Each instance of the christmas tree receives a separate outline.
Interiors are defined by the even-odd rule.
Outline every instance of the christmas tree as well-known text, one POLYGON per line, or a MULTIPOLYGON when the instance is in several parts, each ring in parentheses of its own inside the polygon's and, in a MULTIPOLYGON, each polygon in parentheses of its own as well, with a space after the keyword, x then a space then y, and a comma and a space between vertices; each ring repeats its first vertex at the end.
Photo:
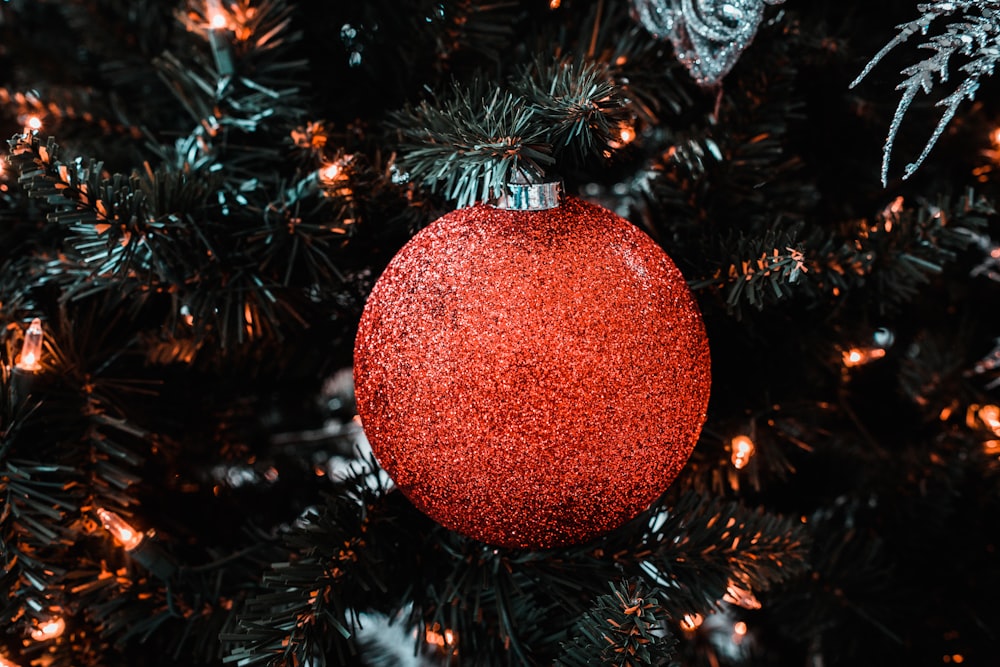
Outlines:
MULTIPOLYGON (((350 665, 993 665, 997 661, 1000 510, 1000 350, 998 221, 994 211, 1000 162, 1000 100, 991 76, 1000 52, 1000 1, 859 3, 828 0, 447 0, 295 2, 291 0, 4 0, 0 5, 0 125, 10 139, 0 163, 0 594, 0 665, 64 667, 350 665), (631 498, 640 482, 663 493, 633 517, 571 485, 567 461, 523 472, 556 482, 531 507, 557 497, 572 538, 553 544, 484 542, 443 525, 372 447, 378 438, 355 398, 355 341, 367 299, 394 255, 437 219, 500 206, 516 187, 561 181, 567 202, 627 219, 671 258, 694 296, 711 352, 711 396, 704 413, 684 381, 697 381, 682 354, 675 386, 599 355, 579 362, 601 378, 631 377, 615 399, 643 406, 618 424, 614 415, 579 448, 613 469, 614 494, 631 498), (665 445, 683 447, 682 425, 701 435, 675 480, 647 476, 623 435, 684 400, 694 405, 690 424, 657 426, 665 445)), ((519 389, 491 377, 485 390, 507 409, 481 408, 467 396, 403 396, 412 409, 387 421, 404 425, 460 407, 496 430, 518 410, 519 389)), ((434 458, 425 465, 456 488, 442 505, 504 534, 508 520, 462 503, 461 465, 434 458)), ((609 321, 639 324, 609 273, 602 305, 609 321)), ((538 417, 556 431, 580 419, 554 410, 538 417)), ((554 370, 525 361, 528 378, 554 370)))

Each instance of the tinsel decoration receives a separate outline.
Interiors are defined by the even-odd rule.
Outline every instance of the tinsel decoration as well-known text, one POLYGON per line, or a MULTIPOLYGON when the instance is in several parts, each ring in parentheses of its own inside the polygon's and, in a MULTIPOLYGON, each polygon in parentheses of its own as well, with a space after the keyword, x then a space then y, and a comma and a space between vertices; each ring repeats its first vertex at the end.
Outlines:
POLYGON ((754 37, 761 22, 765 6, 781 4, 785 0, 632 0, 633 14, 645 29, 657 37, 669 40, 675 48, 677 59, 685 65, 696 82, 703 87, 715 87, 732 68, 754 37))

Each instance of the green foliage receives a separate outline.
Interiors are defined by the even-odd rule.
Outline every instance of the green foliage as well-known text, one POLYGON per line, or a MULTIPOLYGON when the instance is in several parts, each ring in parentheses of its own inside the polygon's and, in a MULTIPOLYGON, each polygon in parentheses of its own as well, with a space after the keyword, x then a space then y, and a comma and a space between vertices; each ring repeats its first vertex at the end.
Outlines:
POLYGON ((649 555, 637 565, 652 584, 670 592, 662 603, 675 619, 693 611, 704 613, 712 609, 725 595, 729 587, 735 582, 755 592, 765 591, 775 584, 791 579, 808 569, 807 555, 811 542, 808 530, 797 521, 760 510, 752 510, 716 497, 686 494, 676 504, 655 518, 645 544, 649 555))
POLYGON ((723 242, 729 257, 726 270, 719 270, 715 278, 692 282, 695 289, 713 286, 722 288, 727 308, 739 318, 747 306, 758 310, 795 297, 799 299, 835 298, 867 283, 872 283, 879 296, 877 308, 885 314, 915 299, 924 285, 958 257, 958 253, 972 245, 981 234, 994 210, 989 202, 969 191, 961 197, 930 202, 921 199, 913 206, 905 206, 902 197, 878 213, 873 220, 851 221, 841 232, 827 234, 816 228, 810 230, 804 223, 755 227, 753 234, 739 232, 723 242))
POLYGON ((587 157, 604 155, 628 113, 625 101, 606 66, 592 63, 578 64, 561 59, 546 67, 538 63, 524 69, 509 83, 507 90, 490 85, 482 74, 470 86, 454 82, 447 95, 406 108, 391 115, 403 139, 399 166, 413 181, 441 193, 461 207, 496 198, 508 182, 538 182, 555 177, 549 170, 553 165, 564 168, 587 157))
POLYGON ((371 468, 362 468, 335 494, 329 495, 323 508, 309 510, 300 517, 285 539, 291 555, 288 561, 273 563, 263 579, 260 591, 247 599, 240 611, 238 625, 221 636, 229 651, 224 662, 242 665, 267 665, 308 664, 310 660, 329 653, 342 659, 355 651, 354 629, 358 622, 358 608, 350 605, 384 594, 386 586, 380 577, 381 564, 373 559, 379 552, 379 545, 370 544, 379 531, 370 525, 380 519, 375 507, 383 502, 386 489, 365 479, 371 468))
POLYGON ((575 625, 573 642, 563 645, 563 653, 555 664, 561 667, 584 667, 590 665, 614 665, 618 667, 659 666, 674 665, 676 639, 665 625, 668 616, 656 598, 663 593, 654 589, 648 589, 640 582, 621 582, 611 585, 611 594, 602 595, 596 599, 593 606, 575 625))
POLYGON ((396 115, 402 135, 408 141, 398 165, 413 181, 434 189, 440 186, 447 197, 455 199, 460 207, 491 199, 512 179, 535 180, 544 176, 544 166, 552 163, 551 148, 544 140, 544 130, 532 122, 531 113, 513 94, 496 90, 488 97, 475 98, 473 93, 456 85, 452 89, 451 97, 440 101, 440 108, 425 101, 418 106, 396 115), (404 118, 410 123, 403 127, 404 118))
POLYGON ((537 63, 523 71, 515 81, 519 91, 541 126, 548 128, 548 140, 558 155, 566 150, 579 160, 592 155, 601 155, 620 134, 621 125, 630 115, 618 84, 613 79, 607 67, 600 63, 586 63, 576 66, 566 59, 548 64, 537 63))

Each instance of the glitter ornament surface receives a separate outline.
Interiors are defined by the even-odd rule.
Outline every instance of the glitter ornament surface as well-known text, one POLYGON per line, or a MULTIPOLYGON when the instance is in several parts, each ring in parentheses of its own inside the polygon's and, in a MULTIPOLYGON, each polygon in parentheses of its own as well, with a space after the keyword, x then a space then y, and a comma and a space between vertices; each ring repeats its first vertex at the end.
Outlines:
POLYGON ((355 345, 355 380, 359 414, 376 457, 414 506, 448 528, 495 546, 545 548, 584 542, 616 528, 637 515, 666 490, 689 457, 705 417, 710 387, 710 358, 702 320, 681 273, 665 253, 643 232, 608 210, 569 197, 559 208, 543 211, 506 211, 479 205, 449 213, 420 232, 396 255, 376 284, 365 307, 355 345))

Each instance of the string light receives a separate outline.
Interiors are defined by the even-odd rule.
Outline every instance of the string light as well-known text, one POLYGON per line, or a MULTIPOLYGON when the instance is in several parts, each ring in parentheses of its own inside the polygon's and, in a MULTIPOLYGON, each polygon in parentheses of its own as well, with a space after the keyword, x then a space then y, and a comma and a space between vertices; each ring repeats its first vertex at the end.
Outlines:
POLYGON ((132 551, 138 547, 144 540, 144 536, 141 532, 136 530, 118 515, 99 507, 97 514, 100 519, 103 526, 125 550, 127 552, 132 551))
POLYGON ((978 416, 980 420, 996 434, 1000 436, 1000 406, 989 404, 978 409, 978 416))
POLYGON ((549 4, 550 8, 550 9, 554 10, 559 8, 561 4, 561 0, 550 0, 549 4))
POLYGON ((32 132, 36 132, 42 128, 42 124, 41 119, 37 116, 32 115, 27 119, 26 126, 26 134, 32 132))
POLYGON ((731 640, 734 645, 740 645, 747 635, 748 627, 746 623, 742 621, 737 621, 733 626, 733 632, 731 640))
POLYGON ((223 10, 218 0, 209 0, 206 12, 209 25, 207 33, 217 72, 221 78, 231 76, 236 72, 232 53, 231 37, 232 33, 229 29, 229 17, 223 10))
POLYGON ((35 372, 41 369, 40 361, 44 334, 40 318, 34 318, 26 331, 19 359, 16 365, 21 371, 35 372))
POLYGON ((607 144, 612 148, 616 149, 620 149, 634 141, 637 135, 635 129, 630 125, 624 124, 619 127, 618 138, 610 139, 607 144))
POLYGON ((346 155, 332 161, 323 163, 316 173, 320 184, 326 194, 344 197, 349 197, 352 193, 349 176, 349 168, 354 156, 346 155))
POLYGON ((872 361, 882 358, 886 355, 886 350, 879 348, 861 349, 863 348, 852 348, 842 353, 843 363, 845 367, 850 368, 866 364, 872 361))
POLYGON ((332 162, 320 168, 319 175, 321 180, 325 183, 330 184, 342 178, 342 168, 340 164, 336 162, 332 162))
MULTIPOLYGON (((977 404, 973 404, 968 407, 966 415, 966 423, 969 428, 975 428, 979 427, 979 422, 986 426, 994 435, 1000 437, 1000 406, 989 404, 981 406, 977 404)), ((985 453, 990 456, 996 455, 1000 455, 1000 440, 994 439, 983 441, 983 448, 985 453)))
POLYGON ((702 625, 704 618, 701 614, 694 613, 692 614, 685 614, 682 618, 679 625, 684 632, 692 632, 702 625))
POLYGON ((432 628, 427 628, 425 635, 425 639, 427 643, 435 646, 441 649, 449 648, 455 646, 456 635, 452 630, 445 628, 442 633, 440 623, 435 623, 432 628))
POLYGON ((96 513, 103 526, 124 549, 131 559, 148 570, 155 576, 165 581, 169 580, 177 570, 176 562, 153 540, 147 538, 142 532, 137 530, 116 514, 99 507, 96 513))
POLYGON ((732 439, 731 444, 732 453, 731 460, 732 464, 737 470, 742 469, 747 465, 756 451, 756 447, 752 439, 746 435, 739 435, 732 439))
POLYGON ((55 616, 41 623, 31 630, 30 634, 31 638, 39 642, 48 641, 60 637, 65 630, 66 626, 64 619, 58 616, 55 616))

